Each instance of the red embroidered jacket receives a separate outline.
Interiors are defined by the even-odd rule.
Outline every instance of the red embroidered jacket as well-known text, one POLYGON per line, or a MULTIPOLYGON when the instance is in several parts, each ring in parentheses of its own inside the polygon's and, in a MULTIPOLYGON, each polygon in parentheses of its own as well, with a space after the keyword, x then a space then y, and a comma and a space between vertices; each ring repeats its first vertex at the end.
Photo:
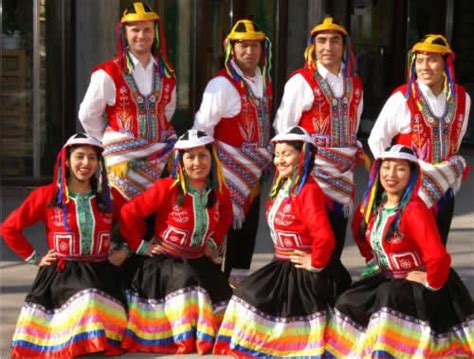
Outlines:
POLYGON ((267 148, 270 138, 270 119, 272 104, 272 85, 267 83, 266 92, 263 99, 257 99, 251 96, 246 85, 231 78, 225 70, 222 70, 216 75, 226 77, 232 84, 238 92, 241 98, 241 112, 232 118, 222 118, 215 128, 214 137, 218 140, 235 147, 241 147, 242 143, 255 143, 258 147, 267 148))
MULTIPOLYGON (((426 270, 428 285, 435 290, 441 288, 447 280, 450 268, 451 258, 441 241, 433 215, 420 198, 416 197, 409 202, 401 218, 400 227, 401 238, 397 236, 392 237, 389 241, 385 239, 381 242, 383 253, 379 253, 372 248, 370 240, 370 235, 374 225, 374 217, 370 220, 364 237, 361 237, 360 226, 363 218, 359 208, 355 213, 352 225, 353 235, 361 253, 367 261, 376 258, 380 268, 398 278, 405 278, 408 272, 415 270, 426 270), (383 255, 387 259, 390 268, 384 267, 379 258, 383 255)), ((388 220, 383 230, 385 234, 394 218, 388 220)))
POLYGON ((29 195, 22 205, 13 211, 2 224, 1 233, 8 246, 18 255, 27 261, 36 256, 36 252, 23 233, 23 229, 40 221, 44 222, 46 229, 46 234, 49 248, 54 249, 58 258, 62 258, 82 260, 103 260, 107 257, 110 246, 113 213, 101 213, 97 206, 96 198, 94 194, 71 195, 67 207, 68 230, 63 222, 64 214, 62 208, 48 206, 56 191, 56 184, 50 184, 36 189, 29 195))
POLYGON ((189 258, 197 258, 203 256, 206 245, 215 250, 221 245, 231 223, 232 219, 232 209, 229 193, 227 189, 217 193, 217 202, 210 208, 206 208, 208 193, 194 191, 190 190, 185 196, 184 204, 180 207, 176 202, 178 191, 178 185, 173 187, 174 178, 158 179, 154 185, 122 207, 120 222, 121 233, 126 239, 131 250, 141 254, 145 252, 148 243, 142 240, 146 230, 145 218, 154 213, 156 218, 154 232, 157 239, 164 248, 167 254, 189 258))
POLYGON ((97 66, 94 71, 101 69, 111 76, 114 82, 116 90, 116 97, 114 106, 106 106, 108 125, 112 130, 119 132, 129 132, 133 133, 135 138, 142 138, 147 139, 150 143, 165 142, 171 134, 174 134, 174 130, 171 124, 167 119, 165 113, 165 107, 171 100, 172 92, 175 86, 175 79, 166 77, 161 78, 155 68, 152 91, 150 94, 145 96, 140 93, 131 74, 124 73, 118 64, 118 59, 114 59, 97 66))
POLYGON ((326 211, 324 195, 319 186, 312 177, 309 177, 306 183, 302 188, 298 195, 289 197, 287 196, 281 197, 277 195, 273 201, 267 201, 267 218, 275 248, 277 258, 284 259, 288 259, 294 250, 296 249, 312 253, 312 266, 317 269, 323 269, 327 264, 335 247, 335 240, 326 211))
POLYGON ((358 128, 357 123, 358 118, 357 111, 363 93, 361 79, 357 76, 351 77, 344 81, 344 95, 340 98, 335 97, 326 81, 322 78, 317 78, 319 74, 313 70, 307 68, 303 68, 294 72, 291 76, 298 74, 302 75, 312 89, 314 96, 314 100, 312 108, 302 114, 299 125, 306 129, 312 136, 317 146, 328 147, 352 147, 356 145, 358 128))
MULTIPOLYGON (((415 147, 418 153, 419 158, 430 163, 435 163, 443 161, 454 155, 457 151, 458 141, 465 116, 466 102, 466 93, 462 86, 456 85, 456 94, 454 103, 447 103, 447 110, 445 116, 440 119, 433 116, 430 112, 429 105, 419 107, 417 103, 423 103, 421 91, 417 90, 411 92, 410 96, 407 100, 407 105, 411 115, 411 131, 405 134, 400 134, 395 138, 394 142, 398 144, 402 144, 409 147, 415 147)), ((406 84, 396 89, 394 92, 400 92, 404 94, 408 88, 406 84)))

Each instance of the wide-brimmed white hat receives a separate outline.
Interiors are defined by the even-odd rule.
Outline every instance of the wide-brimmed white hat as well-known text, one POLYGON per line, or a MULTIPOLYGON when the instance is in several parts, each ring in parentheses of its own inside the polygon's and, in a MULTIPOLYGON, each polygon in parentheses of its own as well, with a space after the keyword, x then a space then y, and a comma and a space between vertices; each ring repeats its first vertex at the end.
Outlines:
POLYGON ((88 145, 97 147, 102 151, 104 148, 100 141, 95 138, 84 133, 78 133, 73 135, 66 141, 66 142, 63 147, 65 148, 74 145, 88 145))
POLYGON ((377 159, 383 160, 386 159, 402 159, 413 162, 418 163, 418 158, 414 151, 410 148, 403 145, 397 144, 391 146, 387 148, 377 156, 377 159))
POLYGON ((307 131, 303 128, 299 126, 295 126, 290 128, 285 133, 281 133, 273 137, 271 141, 272 143, 290 141, 297 141, 306 142, 312 144, 313 142, 311 137, 307 131))
POLYGON ((188 149, 207 145, 214 142, 214 138, 206 133, 202 131, 194 129, 190 129, 180 136, 175 144, 174 148, 180 150, 184 150, 188 149))

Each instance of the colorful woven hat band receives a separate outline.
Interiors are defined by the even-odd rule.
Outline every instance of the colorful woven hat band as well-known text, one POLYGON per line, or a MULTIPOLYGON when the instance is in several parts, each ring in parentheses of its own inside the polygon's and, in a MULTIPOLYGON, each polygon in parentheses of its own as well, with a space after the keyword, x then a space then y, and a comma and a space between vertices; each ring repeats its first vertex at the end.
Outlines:
POLYGON ((141 2, 135 2, 129 6, 124 12, 120 22, 125 23, 143 21, 158 21, 160 16, 145 4, 141 2))

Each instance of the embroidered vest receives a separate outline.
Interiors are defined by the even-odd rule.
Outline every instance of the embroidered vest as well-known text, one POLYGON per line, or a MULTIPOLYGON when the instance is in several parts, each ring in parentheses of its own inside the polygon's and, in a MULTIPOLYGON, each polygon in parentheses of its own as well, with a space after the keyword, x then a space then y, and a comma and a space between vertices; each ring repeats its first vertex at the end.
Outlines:
POLYGON ((50 247, 55 249, 58 258, 75 258, 79 257, 93 259, 93 258, 102 259, 107 258, 111 240, 112 220, 112 213, 101 213, 98 208, 95 195, 84 195, 71 195, 67 207, 67 212, 69 229, 65 229, 63 218, 64 214, 62 209, 57 207, 48 208, 47 212, 48 218, 48 239, 50 242, 50 247))
MULTIPOLYGON (((456 95, 453 101, 447 101, 445 112, 440 118, 435 117, 432 112, 426 99, 416 85, 416 90, 412 92, 407 101, 407 105, 411 115, 411 132, 404 134, 399 134, 394 140, 395 143, 414 148, 417 152, 420 159, 432 163, 437 163, 445 160, 455 154, 459 140, 460 133, 465 114, 465 105, 466 97, 465 90, 460 86, 456 84, 456 95)), ((406 84, 393 91, 404 94, 407 88, 406 84)))
POLYGON ((225 70, 220 70, 217 76, 222 76, 228 79, 239 93, 241 100, 241 112, 232 118, 222 118, 215 128, 214 138, 235 147, 240 147, 244 143, 252 143, 257 145, 257 147, 264 148, 268 146, 270 138, 270 117, 272 102, 272 87, 270 83, 266 88, 262 99, 257 99, 248 86, 240 81, 236 81, 229 76, 225 70))
POLYGON ((175 78, 161 78, 158 71, 158 67, 154 66, 153 83, 152 90, 150 94, 146 96, 140 93, 134 79, 132 74, 124 73, 118 65, 118 59, 114 59, 97 66, 94 71, 101 69, 111 76, 114 82, 116 90, 116 97, 114 106, 107 106, 106 110, 108 121, 108 127, 115 131, 120 132, 132 133, 135 138, 142 138, 151 143, 161 142, 165 142, 174 131, 171 123, 167 121, 165 114, 165 107, 171 100, 171 95, 175 85, 175 78))
POLYGON ((314 101, 310 110, 303 112, 299 124, 311 134, 317 146, 326 147, 352 147, 356 145, 357 135, 357 109, 362 97, 362 84, 359 76, 351 77, 344 81, 344 92, 341 98, 336 97, 329 85, 318 72, 306 68, 302 68, 293 73, 291 76, 298 74, 302 75, 312 89, 314 97, 314 101))

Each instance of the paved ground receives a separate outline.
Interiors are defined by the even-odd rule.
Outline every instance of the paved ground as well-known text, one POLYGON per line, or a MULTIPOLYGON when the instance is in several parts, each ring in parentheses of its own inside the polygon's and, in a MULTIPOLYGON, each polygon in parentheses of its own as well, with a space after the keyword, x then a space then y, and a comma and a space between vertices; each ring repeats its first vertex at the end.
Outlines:
MULTIPOLYGON (((19 261, 2 242, 0 268, 0 318, 1 322, 0 335, 0 358, 8 357, 9 346, 20 308, 25 296, 31 285, 36 272, 36 268, 19 261)), ((474 290, 474 173, 464 184, 456 199, 455 213, 448 243, 448 250, 452 256, 452 265, 460 275, 472 295, 474 290)), ((271 261, 271 243, 266 226, 262 224, 259 229, 255 255, 252 266, 253 270, 271 261)), ((0 215, 2 219, 26 197, 31 189, 25 188, 1 188, 1 202, 0 215)), ((343 261, 350 271, 355 279, 365 265, 351 238, 348 236, 343 256, 343 261)), ((44 251, 44 233, 41 225, 36 225, 27 230, 26 234, 35 247, 44 251)), ((357 197, 360 198, 367 180, 367 173, 361 168, 357 174, 358 190, 357 197)), ((471 169, 474 169, 474 148, 467 148, 462 151, 470 164, 471 169)), ((128 354, 124 357, 155 357, 154 355, 136 354, 128 354)), ((198 357, 197 355, 179 357, 198 357)))

